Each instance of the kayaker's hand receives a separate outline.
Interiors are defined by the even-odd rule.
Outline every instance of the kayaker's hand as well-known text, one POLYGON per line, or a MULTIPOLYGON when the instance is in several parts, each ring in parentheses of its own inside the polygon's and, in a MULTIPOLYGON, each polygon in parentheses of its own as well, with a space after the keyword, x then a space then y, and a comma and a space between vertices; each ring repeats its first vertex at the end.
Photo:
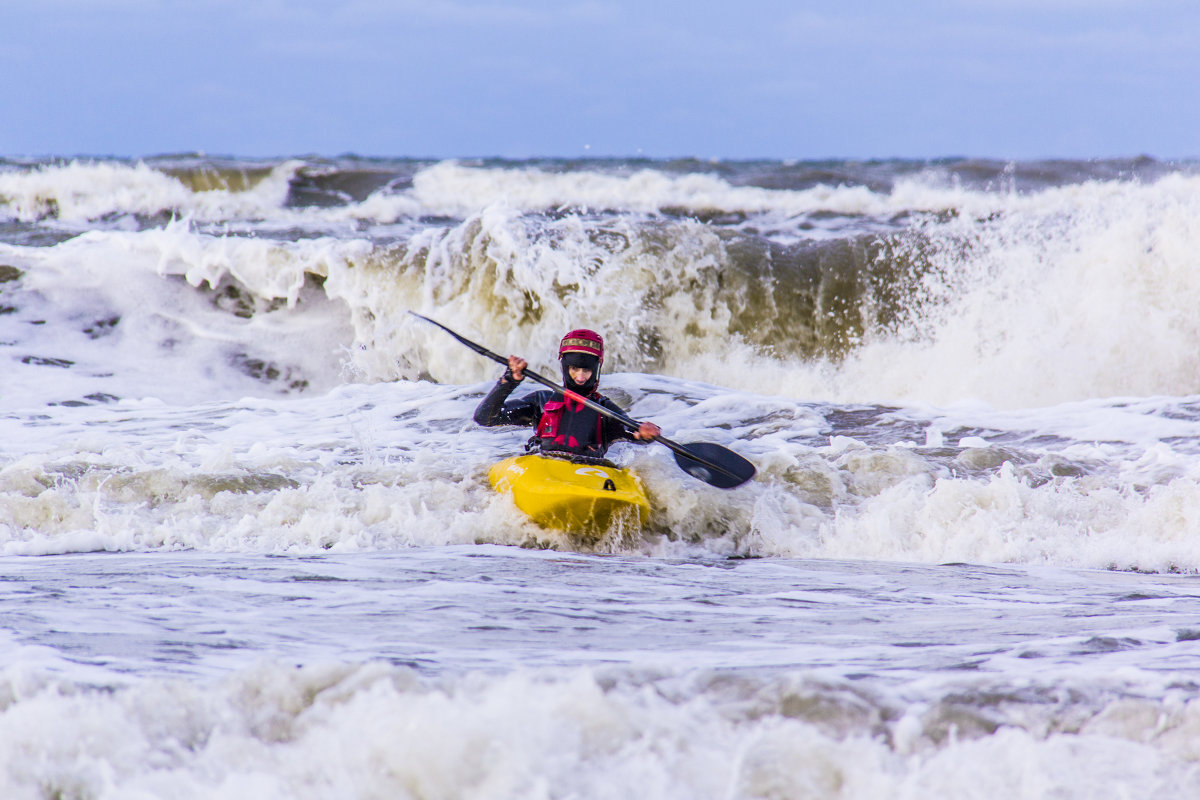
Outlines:
POLYGON ((524 371, 528 364, 526 360, 511 354, 508 358, 508 368, 513 379, 517 382, 521 382, 524 378, 524 371))
POLYGON ((661 429, 653 423, 649 422, 641 422, 638 430, 634 432, 634 439, 647 441, 652 440, 661 435, 661 429))

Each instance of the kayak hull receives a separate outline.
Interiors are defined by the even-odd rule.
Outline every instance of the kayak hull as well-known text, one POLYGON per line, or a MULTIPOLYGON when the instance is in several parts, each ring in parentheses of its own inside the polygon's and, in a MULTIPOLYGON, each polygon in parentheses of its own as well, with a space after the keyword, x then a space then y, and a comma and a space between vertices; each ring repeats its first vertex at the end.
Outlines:
POLYGON ((539 525, 551 529, 575 531, 601 531, 607 529, 617 520, 628 520, 641 527, 649 518, 650 506, 639 479, 629 471, 608 465, 577 463, 563 459, 542 457, 538 455, 524 455, 510 458, 493 465, 489 471, 489 481, 498 492, 511 493, 516 505, 539 525))

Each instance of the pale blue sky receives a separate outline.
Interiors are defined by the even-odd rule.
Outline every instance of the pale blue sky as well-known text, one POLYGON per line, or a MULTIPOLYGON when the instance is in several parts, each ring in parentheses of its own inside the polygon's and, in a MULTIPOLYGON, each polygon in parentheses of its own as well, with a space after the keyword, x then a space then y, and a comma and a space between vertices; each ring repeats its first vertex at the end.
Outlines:
POLYGON ((588 0, 486 2, 482 0, 298 0, 0 0, 0 155, 145 155, 189 151, 250 156, 309 154, 435 157, 621 156, 784 159, 968 156, 1007 158, 1134 156, 1200 157, 1200 3, 1195 0, 843 0, 839 2, 588 0))

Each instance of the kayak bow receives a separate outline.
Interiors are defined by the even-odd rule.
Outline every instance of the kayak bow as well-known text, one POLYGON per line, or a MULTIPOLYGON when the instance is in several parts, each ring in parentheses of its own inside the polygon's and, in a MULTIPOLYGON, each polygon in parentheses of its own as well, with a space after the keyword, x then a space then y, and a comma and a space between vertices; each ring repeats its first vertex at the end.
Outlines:
POLYGON ((627 470, 608 464, 578 463, 563 459, 531 455, 523 455, 510 458, 493 465, 489 472, 489 482, 498 492, 510 492, 516 505, 542 527, 560 530, 595 532, 607 530, 616 520, 628 520, 640 527, 648 520, 650 511, 649 502, 638 478, 627 470))

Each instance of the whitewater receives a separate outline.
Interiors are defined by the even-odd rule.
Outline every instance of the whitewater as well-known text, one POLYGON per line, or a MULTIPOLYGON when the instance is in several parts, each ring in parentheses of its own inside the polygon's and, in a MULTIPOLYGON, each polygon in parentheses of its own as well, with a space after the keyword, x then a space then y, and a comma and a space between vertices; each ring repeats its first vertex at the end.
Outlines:
POLYGON ((143 159, 0 159, 0 599, 0 795, 6 798, 1059 798, 1194 797, 1200 768, 1200 169, 1148 159, 1012 163, 957 159, 926 162, 489 161, 339 158, 249 159, 178 155, 143 159), (639 475, 655 512, 644 529, 615 528, 599 537, 540 529, 486 483, 489 465, 522 449, 528 430, 477 428, 470 417, 500 369, 408 313, 411 309, 552 376, 558 337, 576 326, 601 330, 609 348, 600 390, 677 441, 717 442, 754 462, 758 476, 740 489, 716 490, 681 471, 665 446, 616 444, 609 457, 639 475))

